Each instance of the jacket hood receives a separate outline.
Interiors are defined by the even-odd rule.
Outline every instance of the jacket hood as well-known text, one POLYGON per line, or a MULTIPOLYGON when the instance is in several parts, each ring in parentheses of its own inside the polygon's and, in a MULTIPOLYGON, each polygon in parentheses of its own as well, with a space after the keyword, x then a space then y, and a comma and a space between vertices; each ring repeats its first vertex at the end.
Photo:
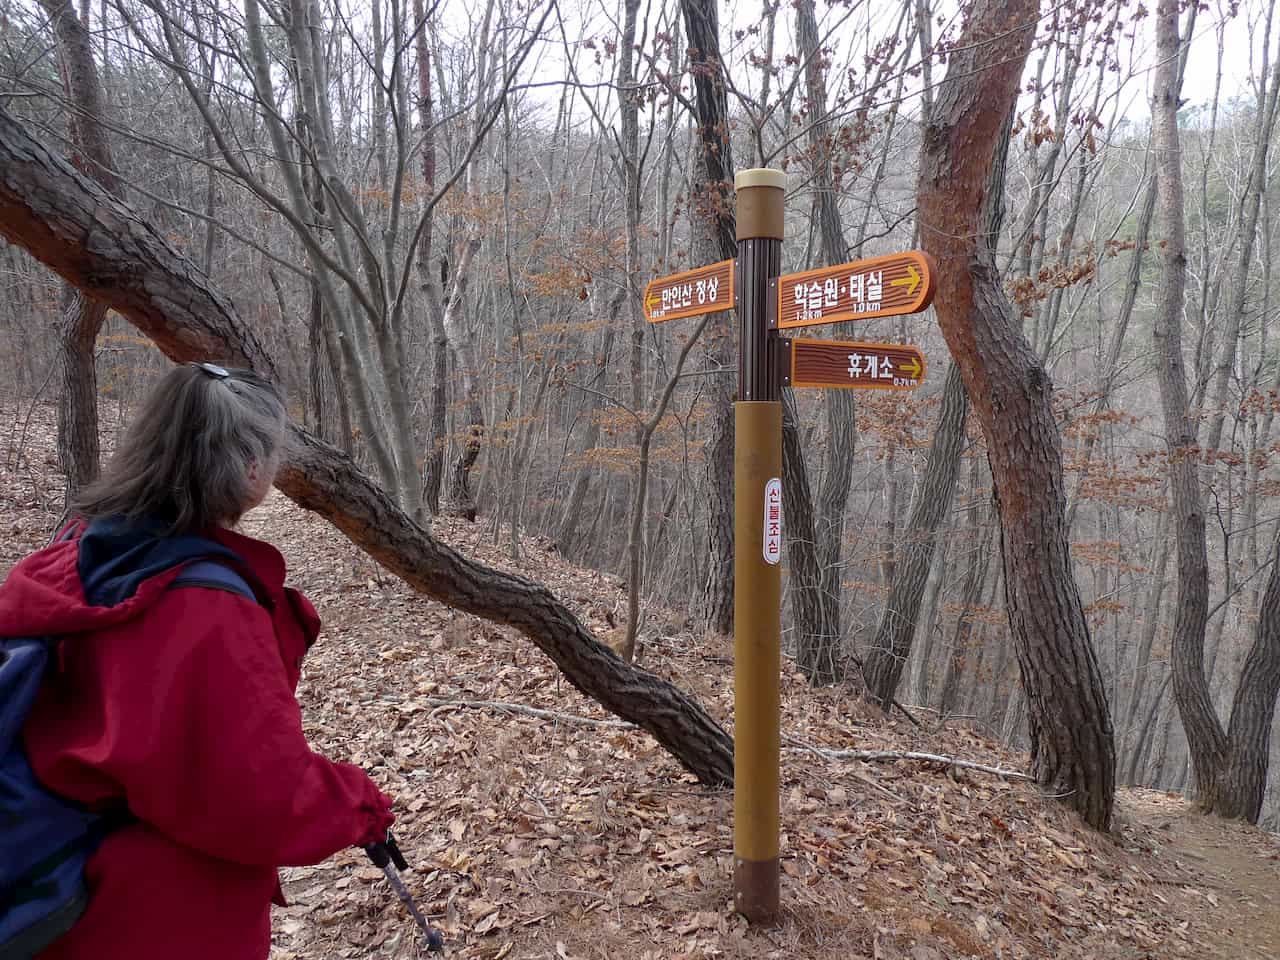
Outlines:
POLYGON ((69 528, 56 542, 15 564, 0 589, 0 636, 55 635, 101 629, 134 617, 153 604, 184 564, 200 558, 224 559, 240 570, 245 564, 233 551, 211 539, 191 535, 161 536, 162 523, 111 518, 69 528))

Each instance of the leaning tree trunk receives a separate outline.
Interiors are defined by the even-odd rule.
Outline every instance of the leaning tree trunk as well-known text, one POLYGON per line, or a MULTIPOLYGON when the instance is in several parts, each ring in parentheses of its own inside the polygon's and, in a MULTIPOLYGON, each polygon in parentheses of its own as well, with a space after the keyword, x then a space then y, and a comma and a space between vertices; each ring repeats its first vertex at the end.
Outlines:
MULTIPOLYGON (((694 78, 698 128, 698 158, 690 202, 695 239, 692 248, 700 263, 737 257, 734 214, 729 198, 733 177, 728 108, 719 49, 717 8, 715 0, 684 0, 680 3, 687 34, 691 72, 694 78)), ((732 393, 728 377, 713 377, 706 388, 713 418, 706 447, 707 514, 709 550, 707 576, 700 600, 700 620, 710 629, 727 635, 732 631, 734 604, 734 507, 733 474, 734 450, 732 393)), ((709 364, 714 367, 734 366, 733 332, 720 313, 709 324, 704 337, 709 364)))
MULTIPOLYGON (((94 354, 97 337, 108 311, 105 305, 83 294, 71 284, 65 284, 62 300, 62 324, 59 349, 62 384, 58 412, 58 452, 65 479, 65 500, 69 504, 81 488, 98 477, 100 460, 96 370, 94 354)), ((63 82, 69 101, 68 122, 75 166, 115 195, 120 193, 121 183, 115 172, 109 143, 103 124, 103 97, 87 26, 79 20, 69 0, 41 0, 55 33, 63 82)))
POLYGON ((1072 567, 1066 525, 1060 437, 1054 415, 1050 379, 1014 321, 995 263, 995 239, 982 231, 981 207, 1002 126, 1014 104, 1037 20, 1036 0, 978 0, 968 15, 924 134, 918 201, 923 248, 935 258, 940 273, 935 301, 940 326, 986 436, 1001 524, 1007 610, 1027 701, 1034 778, 1050 793, 1062 798, 1096 828, 1109 828, 1114 801, 1115 754, 1112 726, 1104 689, 1072 567))
MULTIPOLYGON (((541 584, 482 566, 438 542, 340 452, 293 425, 286 462, 276 485, 296 503, 325 517, 369 555, 420 593, 462 610, 518 628, 551 657, 573 685, 621 717, 645 729, 705 784, 732 782, 733 741, 697 702, 668 682, 623 662, 589 633, 571 611, 541 584)), ((123 315, 172 359, 216 358, 274 376, 274 364, 228 298, 136 212, 42 147, 0 106, 0 233, 85 292, 123 315)))

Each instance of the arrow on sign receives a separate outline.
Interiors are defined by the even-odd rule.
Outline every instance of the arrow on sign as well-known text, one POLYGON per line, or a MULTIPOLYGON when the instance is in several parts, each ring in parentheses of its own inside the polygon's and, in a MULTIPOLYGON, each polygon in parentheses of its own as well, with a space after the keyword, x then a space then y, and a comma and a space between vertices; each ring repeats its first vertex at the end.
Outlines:
POLYGON ((890 286, 907 286, 907 296, 913 296, 922 279, 920 274, 914 265, 908 264, 906 268, 910 276, 902 278, 898 278, 890 281, 890 286))
POLYGON ((734 260, 726 260, 687 271, 653 280, 646 287, 642 301, 646 318, 650 323, 728 310, 735 307, 734 260))
POLYGON ((922 367, 918 358, 911 356, 910 362, 900 367, 901 372, 912 378, 918 379, 922 372, 922 367))
POLYGON ((776 281, 777 299, 776 320, 770 319, 771 327, 782 329, 850 320, 865 320, 921 312, 932 302, 936 270, 930 257, 921 251, 907 251, 781 276, 776 281))

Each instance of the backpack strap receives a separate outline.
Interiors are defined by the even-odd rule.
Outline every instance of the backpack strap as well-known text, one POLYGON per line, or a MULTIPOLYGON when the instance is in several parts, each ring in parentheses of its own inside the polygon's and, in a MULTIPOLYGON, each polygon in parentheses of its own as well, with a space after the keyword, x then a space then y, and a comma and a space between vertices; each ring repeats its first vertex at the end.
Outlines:
POLYGON ((187 564, 169 586, 170 588, 183 587, 200 587, 219 590, 236 594, 256 603, 263 603, 245 578, 231 566, 215 560, 205 559, 187 564))

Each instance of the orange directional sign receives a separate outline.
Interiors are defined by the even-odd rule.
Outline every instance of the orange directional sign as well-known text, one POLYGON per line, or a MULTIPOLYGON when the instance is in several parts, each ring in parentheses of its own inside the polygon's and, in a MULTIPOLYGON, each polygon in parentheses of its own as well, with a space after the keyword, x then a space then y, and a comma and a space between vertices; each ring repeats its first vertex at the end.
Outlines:
POLYGON ((909 251, 778 277, 777 328, 788 328, 858 319, 870 319, 918 312, 927 308, 933 297, 935 268, 927 254, 919 251, 909 251))
POLYGON ((726 260, 692 270, 657 279, 648 284, 644 293, 644 316, 650 322, 657 322, 727 310, 735 307, 734 276, 734 260, 726 260))
POLYGON ((927 364, 920 350, 908 345, 801 339, 783 339, 780 354, 782 384, 794 387, 825 387, 896 390, 916 389, 924 379, 927 364))

